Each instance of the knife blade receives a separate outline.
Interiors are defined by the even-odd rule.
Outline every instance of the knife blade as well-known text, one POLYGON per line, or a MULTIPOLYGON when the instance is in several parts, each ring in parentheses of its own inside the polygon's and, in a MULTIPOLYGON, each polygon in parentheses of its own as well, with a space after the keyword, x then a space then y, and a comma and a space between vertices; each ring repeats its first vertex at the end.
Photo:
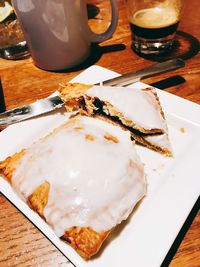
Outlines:
MULTIPOLYGON (((4 128, 14 123, 18 122, 44 114, 56 109, 62 107, 64 103, 60 97, 57 95, 42 99, 30 104, 15 108, 5 112, 0 113, 0 128, 4 128)), ((173 70, 179 68, 183 67, 185 64, 183 60, 179 59, 170 60, 139 70, 135 71, 122 75, 118 77, 103 81, 103 85, 110 86, 125 86, 145 78, 157 75, 161 73, 173 70)))
POLYGON ((58 96, 54 96, 46 98, 34 102, 28 105, 26 105, 1 113, 0 114, 0 127, 5 127, 14 123, 21 121, 38 116, 39 115, 44 114, 62 106, 64 103, 60 97, 58 96))

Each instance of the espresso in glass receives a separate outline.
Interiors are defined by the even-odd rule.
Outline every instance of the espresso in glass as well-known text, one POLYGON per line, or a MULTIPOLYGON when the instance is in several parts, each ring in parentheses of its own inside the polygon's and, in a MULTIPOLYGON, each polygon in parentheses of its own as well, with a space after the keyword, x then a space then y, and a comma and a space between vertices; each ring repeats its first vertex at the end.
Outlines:
POLYGON ((152 1, 141 1, 128 0, 127 3, 129 15, 130 27, 132 35, 132 46, 134 50, 140 53, 147 54, 158 54, 162 53, 167 52, 173 47, 174 39, 175 34, 179 23, 180 17, 179 7, 183 6, 180 4, 181 0, 173 1, 169 5, 169 1, 157 1, 160 3, 157 5, 151 5, 152 1), (175 1, 179 3, 179 5, 175 5, 175 1), (136 3, 140 2, 140 5, 136 3), (141 3, 144 2, 144 5, 141 3))

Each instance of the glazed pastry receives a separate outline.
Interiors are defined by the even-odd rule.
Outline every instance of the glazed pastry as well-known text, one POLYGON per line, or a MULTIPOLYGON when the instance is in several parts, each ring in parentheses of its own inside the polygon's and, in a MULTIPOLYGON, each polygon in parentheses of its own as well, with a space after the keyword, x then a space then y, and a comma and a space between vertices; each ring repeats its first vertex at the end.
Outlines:
POLYGON ((0 162, 0 171, 3 175, 11 184, 15 192, 53 228, 57 236, 69 243, 84 259, 88 259, 93 255, 97 253, 103 242, 111 231, 119 224, 129 216, 137 202, 142 199, 146 192, 146 182, 144 172, 144 168, 136 152, 134 143, 131 142, 129 132, 123 130, 119 127, 104 121, 90 117, 78 115, 72 118, 48 135, 34 143, 30 148, 24 149, 17 153, 0 162))
POLYGON ((60 92, 61 98, 65 101, 67 110, 69 111, 79 109, 91 116, 104 116, 124 127, 130 131, 133 139, 142 144, 171 157, 172 153, 170 143, 168 137, 168 133, 166 121, 156 91, 152 87, 143 89, 135 89, 128 87, 96 86, 80 84, 76 83, 72 84, 68 83, 60 88, 60 92))

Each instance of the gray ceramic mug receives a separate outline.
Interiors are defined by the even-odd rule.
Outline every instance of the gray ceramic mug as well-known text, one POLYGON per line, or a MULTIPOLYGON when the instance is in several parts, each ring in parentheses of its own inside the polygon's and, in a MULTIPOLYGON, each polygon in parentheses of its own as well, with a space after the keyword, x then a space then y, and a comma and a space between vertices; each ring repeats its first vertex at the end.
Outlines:
POLYGON ((74 67, 83 62, 90 54, 91 43, 98 43, 110 39, 116 28, 118 19, 118 10, 116 0, 111 0, 112 17, 110 25, 104 33, 100 34, 96 34, 89 28, 88 23, 87 10, 85 0, 12 0, 13 5, 18 18, 21 24, 22 29, 32 57, 36 66, 46 70, 60 70, 74 67))

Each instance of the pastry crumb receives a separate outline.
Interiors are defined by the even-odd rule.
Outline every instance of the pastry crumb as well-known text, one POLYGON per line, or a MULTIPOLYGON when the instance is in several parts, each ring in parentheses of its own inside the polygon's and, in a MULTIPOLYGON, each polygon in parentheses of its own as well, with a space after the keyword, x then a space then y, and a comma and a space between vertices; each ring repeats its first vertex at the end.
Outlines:
POLYGON ((107 134, 104 135, 104 139, 108 141, 110 141, 115 143, 119 143, 119 139, 118 141, 117 137, 115 137, 107 133, 107 134))
POLYGON ((185 128, 181 127, 180 130, 181 133, 185 133, 185 128))
POLYGON ((74 127, 75 132, 76 131, 80 131, 84 129, 81 127, 74 127))
POLYGON ((91 134, 86 134, 85 137, 86 140, 90 141, 94 141, 95 140, 94 136, 90 135, 91 134))

